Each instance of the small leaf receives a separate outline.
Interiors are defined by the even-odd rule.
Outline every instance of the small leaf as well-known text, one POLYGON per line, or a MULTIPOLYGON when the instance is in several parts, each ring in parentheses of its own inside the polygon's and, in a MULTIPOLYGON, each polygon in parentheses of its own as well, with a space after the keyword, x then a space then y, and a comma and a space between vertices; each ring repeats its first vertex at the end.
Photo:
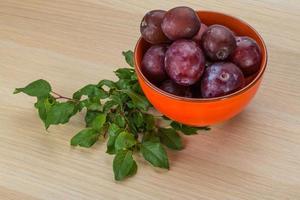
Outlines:
POLYGON ((101 130, 103 126, 106 121, 106 114, 101 113, 99 114, 98 114, 92 122, 92 128, 96 130, 96 131, 100 131, 101 130))
POLYGON ((126 103, 127 107, 130 109, 134 109, 135 107, 132 101, 130 101, 126 103))
POLYGON ((147 111, 147 110, 150 105, 149 101, 147 100, 145 96, 142 96, 133 92, 129 90, 125 90, 124 92, 131 98, 133 102, 136 107, 142 110, 147 111))
POLYGON ((85 117, 86 127, 91 127, 92 125, 93 120, 100 114, 102 113, 98 111, 96 111, 88 110, 86 113, 85 117))
POLYGON ((87 107, 88 110, 98 111, 102 111, 103 110, 103 106, 100 104, 100 100, 99 102, 90 103, 87 107))
POLYGON ((47 81, 40 79, 38 80, 33 82, 26 86, 27 87, 21 88, 16 88, 14 92, 14 94, 16 94, 22 92, 30 96, 42 97, 47 96, 48 96, 51 91, 51 87, 49 83, 47 81))
POLYGON ((128 125, 130 132, 131 132, 135 135, 137 136, 138 132, 137 126, 136 128, 134 121, 130 118, 132 117, 129 117, 128 120, 128 125))
POLYGON ((121 90, 128 90, 132 88, 134 83, 137 81, 133 81, 129 79, 121 79, 117 81, 116 84, 118 89, 121 90))
POLYGON ((135 175, 137 172, 137 165, 135 161, 134 162, 128 174, 128 177, 135 175))
POLYGON ((182 127, 182 124, 178 123, 179 122, 172 121, 170 125, 171 127, 175 129, 180 131, 182 127))
POLYGON ((165 150, 160 143, 156 142, 148 141, 144 142, 143 142, 141 146, 141 152, 144 158, 153 165, 153 166, 162 168, 169 169, 169 163, 167 155, 165 150))
MULTIPOLYGON (((135 73, 131 76, 131 80, 135 81, 139 80, 138 79, 136 73, 135 73)), ((138 85, 139 85, 138 81, 137 83, 136 81, 137 84, 138 85)), ((135 85, 136 85, 136 84, 135 83, 135 85)))
POLYGON ((188 126, 174 121, 169 125, 172 125, 170 126, 176 130, 180 131, 184 134, 187 135, 191 135, 198 134, 198 130, 210 130, 210 128, 208 127, 198 127, 188 126))
POLYGON ((116 87, 115 81, 114 83, 113 81, 104 79, 105 80, 101 80, 98 84, 97 83, 98 87, 103 88, 101 87, 105 86, 111 89, 113 88, 117 88, 116 87))
POLYGON ((118 136, 121 131, 122 133, 122 129, 119 128, 116 124, 112 123, 109 127, 107 133, 108 131, 109 138, 107 144, 107 149, 106 153, 111 154, 115 154, 115 141, 118 136))
POLYGON ((44 125, 46 122, 47 114, 53 105, 57 103, 55 99, 51 96, 50 95, 47 97, 38 97, 37 99, 37 103, 36 101, 35 106, 38 110, 39 115, 40 119, 44 122, 44 125))
POLYGON ((126 122, 125 118, 121 115, 120 114, 116 114, 115 118, 115 122, 119 127, 124 128, 126 126, 126 122))
POLYGON ((80 112, 83 108, 87 108, 87 110, 98 111, 102 111, 103 109, 103 105, 102 107, 100 99, 96 97, 97 98, 88 98, 80 101, 78 105, 78 109, 80 112))
POLYGON ((132 134, 125 131, 123 132, 121 132, 116 139, 115 144, 115 148, 117 151, 125 149, 128 149, 135 145, 136 143, 137 142, 132 134))
POLYGON ((70 102, 62 102, 64 103, 59 103, 50 108, 49 112, 47 114, 46 122, 45 124, 47 129, 50 125, 55 124, 64 124, 68 122, 70 118, 74 115, 74 109, 76 109, 74 103, 70 102))
POLYGON ((98 88, 97 85, 94 85, 90 84, 82 88, 73 94, 73 98, 77 100, 80 100, 82 96, 88 96, 90 98, 95 97, 99 99, 104 99, 108 97, 108 95, 102 88, 98 88))
POLYGON ((139 94, 144 95, 144 94, 138 82, 137 81, 134 85, 133 83, 132 89, 133 91, 139 94))
POLYGON ((144 119, 146 123, 146 130, 151 131, 155 129, 155 120, 153 115, 149 114, 144 114, 144 119))
POLYGON ((143 135, 142 141, 143 143, 149 141, 156 143, 160 143, 160 138, 156 135, 154 131, 150 132, 148 132, 143 135))
POLYGON ((208 131, 212 129, 208 126, 201 126, 203 127, 198 127, 197 126, 198 130, 201 130, 208 131))
POLYGON ((91 128, 88 128, 84 129, 75 135, 71 140, 71 145, 73 146, 75 146, 88 147, 86 148, 90 147, 97 141, 100 134, 95 130, 91 128))
POLYGON ((137 166, 135 161, 133 159, 133 155, 132 157, 133 151, 123 150, 117 153, 113 161, 113 168, 115 180, 116 180, 120 181, 129 176, 131 176, 135 174, 137 170, 137 166))
POLYGON ((114 106, 118 105, 118 102, 112 100, 105 102, 105 103, 103 107, 103 112, 105 112, 105 113, 110 111, 110 109, 116 107, 114 106))
POLYGON ((116 92, 114 93, 110 96, 111 100, 115 101, 115 102, 121 106, 123 106, 123 104, 127 102, 129 98, 128 97, 127 95, 121 92, 116 92))
POLYGON ((122 52, 123 56, 124 56, 127 63, 129 65, 132 67, 134 67, 134 59, 133 52, 130 50, 129 50, 125 52, 122 52))
POLYGON ((85 107, 87 107, 91 104, 90 103, 89 99, 85 99, 79 102, 79 111, 83 111, 81 110, 85 107))
POLYGON ((119 79, 131 79, 132 75, 135 73, 134 70, 135 69, 127 68, 119 68, 119 69, 115 71, 115 73, 119 79))
POLYGON ((181 138, 177 132, 174 129, 170 128, 160 128, 159 131, 159 136, 161 139, 161 143, 162 143, 168 147, 168 148, 176 150, 180 150, 183 149, 183 145, 181 139, 181 138))
POLYGON ((170 121, 172 120, 167 117, 168 116, 162 115, 162 116, 162 118, 165 120, 170 121))
POLYGON ((142 113, 137 111, 138 112, 133 112, 132 117, 133 120, 136 127, 139 128, 143 126, 144 124, 144 120, 143 115, 142 113))

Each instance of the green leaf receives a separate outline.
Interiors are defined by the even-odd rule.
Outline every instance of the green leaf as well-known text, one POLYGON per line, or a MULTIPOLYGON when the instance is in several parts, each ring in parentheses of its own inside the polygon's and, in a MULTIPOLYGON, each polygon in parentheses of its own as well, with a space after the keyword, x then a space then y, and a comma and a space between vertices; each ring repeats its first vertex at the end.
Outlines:
POLYGON ((142 141, 143 143, 149 141, 156 143, 160 143, 160 139, 153 130, 152 132, 148 132, 143 135, 142 141))
POLYGON ((201 126, 203 127, 198 127, 197 126, 198 130, 201 130, 208 131, 212 129, 208 126, 201 126))
POLYGON ((88 110, 86 113, 85 117, 86 127, 91 127, 92 125, 93 120, 100 114, 102 113, 98 111, 96 111, 88 110))
POLYGON ((173 121, 172 121, 170 125, 171 127, 177 130, 181 131, 182 126, 183 125, 177 122, 173 121))
POLYGON ((129 117, 128 120, 128 125, 130 132, 131 132, 135 135, 137 136, 138 132, 137 126, 136 128, 134 121, 130 118, 132 117, 129 117))
POLYGON ((113 81, 104 79, 105 80, 101 80, 98 84, 97 83, 98 87, 103 88, 101 87, 105 86, 111 89, 113 88, 117 88, 116 87, 115 81, 114 83, 113 81))
POLYGON ((175 129, 176 130, 180 131, 184 134, 187 135, 191 135, 198 134, 198 131, 201 130, 210 130, 210 128, 208 127, 196 127, 184 125, 174 121, 170 123, 171 127, 175 129))
POLYGON ((136 82, 135 86, 136 84, 139 85, 138 81, 137 83, 138 79, 136 73, 135 73, 131 76, 131 80, 136 81, 136 82))
POLYGON ((109 137, 107 144, 107 149, 106 153, 111 154, 115 154, 115 143, 116 139, 118 136, 121 131, 122 133, 122 129, 119 128, 116 124, 112 123, 109 127, 107 132, 109 137))
POLYGON ((127 177, 131 176, 135 174, 137 170, 137 166, 135 161, 133 159, 133 151, 123 150, 117 153, 113 161, 113 168, 115 180, 119 180, 118 181, 122 180, 127 177))
POLYGON ((47 96, 48 96, 51 91, 51 87, 49 83, 47 81, 40 79, 38 80, 33 82, 26 86, 27 87, 21 88, 16 88, 14 92, 14 94, 16 94, 22 92, 30 96, 42 97, 47 96))
POLYGON ((92 128, 98 131, 100 131, 101 130, 103 126, 106 121, 106 114, 101 113, 97 115, 92 122, 92 128))
POLYGON ((73 146, 75 146, 88 147, 86 148, 90 147, 98 140, 100 133, 99 133, 95 130, 91 128, 87 128, 82 130, 74 136, 71 140, 71 145, 73 146))
POLYGON ((116 139, 115 144, 115 148, 117 151, 121 150, 128 149, 134 146, 137 142, 132 134, 125 131, 124 131, 120 133, 116 139))
POLYGON ((51 107, 57 103, 55 99, 50 95, 47 97, 38 97, 37 99, 37 103, 36 101, 35 106, 38 110, 39 115, 40 119, 44 122, 44 125, 46 122, 47 114, 51 108, 51 107))
POLYGON ((103 106, 101 104, 101 100, 100 102, 99 98, 89 98, 87 99, 81 100, 78 105, 78 110, 81 111, 84 107, 88 109, 87 110, 97 111, 101 111, 103 110, 103 106))
POLYGON ((153 166, 162 168, 169 169, 169 163, 167 155, 165 150, 160 143, 156 142, 148 141, 144 142, 143 142, 141 146, 141 152, 144 158, 153 165, 153 166))
POLYGON ((77 100, 80 100, 82 96, 88 96, 89 98, 96 97, 98 99, 104 99, 108 97, 108 95, 102 88, 98 88, 98 87, 99 86, 90 84, 82 88, 73 94, 73 98, 77 100))
POLYGON ((133 103, 131 102, 133 101, 130 101, 126 103, 127 107, 130 109, 134 109, 135 107, 133 103))
POLYGON ((127 102, 129 98, 128 97, 127 95, 121 92, 115 92, 110 96, 111 100, 112 100, 114 101, 121 106, 123 106, 123 104, 127 102))
POLYGON ((116 114, 115 118, 115 122, 119 127, 124 128, 126 125, 126 120, 122 115, 118 114, 116 114))
POLYGON ((137 172, 137 165, 135 161, 134 162, 128 174, 128 177, 135 175, 137 172))
POLYGON ((153 115, 149 114, 144 114, 144 119, 146 123, 146 130, 151 131, 155 129, 155 120, 153 115))
POLYGON ((132 88, 134 83, 135 83, 135 81, 133 82, 132 80, 126 79, 121 79, 117 81, 116 84, 118 89, 121 90, 128 90, 132 88))
POLYGON ((136 127, 139 128, 143 126, 144 125, 144 121, 143 114, 141 112, 137 111, 138 112, 133 112, 132 115, 132 119, 136 127))
POLYGON ((105 103, 103 107, 103 112, 105 112, 105 113, 110 111, 110 109, 114 108, 117 104, 118 106, 118 102, 112 100, 105 102, 105 103))
POLYGON ((137 81, 134 85, 133 83, 132 90, 133 91, 138 94, 144 95, 144 94, 138 82, 137 81))
POLYGON ((76 109, 74 103, 70 102, 65 102, 61 103, 58 103, 52 106, 47 114, 46 122, 45 125, 47 129, 50 125, 57 124, 64 124, 68 122, 70 118, 74 115, 74 109, 76 109))
POLYGON ((119 68, 119 69, 115 71, 115 73, 117 76, 118 77, 121 79, 131 79, 132 75, 134 75, 135 71, 134 73, 134 69, 128 68, 119 68))
POLYGON ((83 111, 81 110, 85 107, 87 107, 91 104, 90 103, 89 99, 85 99, 79 102, 79 111, 83 111))
POLYGON ((123 56, 124 56, 127 63, 129 65, 132 67, 134 67, 134 56, 132 51, 130 50, 129 50, 125 52, 122 52, 123 56))
POLYGON ((183 145, 181 139, 181 138, 177 132, 174 129, 170 128, 160 128, 159 131, 159 136, 161 140, 161 143, 167 146, 168 148, 176 150, 180 150, 183 149, 183 145))
POLYGON ((103 106, 100 104, 100 100, 99 102, 90 103, 87 107, 88 110, 98 111, 102 111, 103 110, 103 106))
POLYGON ((168 116, 162 115, 162 116, 162 118, 165 120, 170 121, 172 120, 167 117, 168 116))
POLYGON ((124 92, 130 97, 134 104, 137 108, 143 110, 143 111, 147 111, 148 107, 149 109, 150 104, 148 100, 147 100, 145 96, 142 96, 133 92, 129 90, 125 90, 124 92))

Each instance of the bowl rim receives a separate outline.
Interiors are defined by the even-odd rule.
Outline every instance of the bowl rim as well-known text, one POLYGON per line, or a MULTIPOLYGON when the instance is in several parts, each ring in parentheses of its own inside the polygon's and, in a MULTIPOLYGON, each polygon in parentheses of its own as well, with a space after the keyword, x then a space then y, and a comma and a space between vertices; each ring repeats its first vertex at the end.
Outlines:
POLYGON ((223 13, 219 12, 204 10, 198 10, 195 12, 206 12, 206 13, 223 15, 229 17, 230 17, 244 24, 250 28, 258 37, 261 42, 263 47, 262 51, 266 52, 265 53, 265 59, 261 61, 261 65, 263 65, 260 70, 259 72, 253 80, 247 85, 241 89, 236 91, 236 92, 226 95, 218 97, 210 98, 193 98, 177 96, 164 91, 159 88, 153 84, 145 77, 141 71, 140 67, 137 67, 137 59, 138 61, 137 54, 137 50, 139 45, 143 39, 141 36, 136 44, 134 51, 134 64, 135 64, 134 68, 135 70, 143 81, 151 88, 162 95, 165 96, 169 97, 173 99, 181 101, 198 102, 210 102, 228 99, 239 95, 245 92, 251 88, 260 80, 264 73, 268 62, 268 53, 267 48, 263 39, 259 33, 249 24, 245 21, 228 14, 223 13))

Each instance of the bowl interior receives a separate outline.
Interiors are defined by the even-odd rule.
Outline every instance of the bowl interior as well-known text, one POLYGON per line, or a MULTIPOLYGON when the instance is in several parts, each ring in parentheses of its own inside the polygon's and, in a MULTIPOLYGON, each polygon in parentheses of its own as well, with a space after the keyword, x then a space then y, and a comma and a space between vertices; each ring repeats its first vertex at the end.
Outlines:
POLYGON ((179 97, 168 93, 160 89, 153 84, 148 81, 142 73, 140 68, 141 66, 141 61, 145 52, 149 49, 151 45, 141 38, 138 42, 135 49, 135 64, 137 72, 141 79, 148 85, 152 88, 158 92, 171 98, 179 99, 187 101, 213 101, 232 97, 241 93, 245 91, 251 87, 260 79, 264 72, 267 64, 267 50, 264 42, 262 38, 257 31, 253 28, 247 23, 241 20, 229 15, 221 13, 210 11, 197 11, 197 13, 203 23, 209 26, 214 24, 218 24, 223 25, 229 28, 236 33, 237 36, 247 36, 253 38, 257 43, 260 47, 262 56, 262 60, 259 72, 256 75, 244 88, 228 95, 220 97, 212 98, 193 98, 179 97))

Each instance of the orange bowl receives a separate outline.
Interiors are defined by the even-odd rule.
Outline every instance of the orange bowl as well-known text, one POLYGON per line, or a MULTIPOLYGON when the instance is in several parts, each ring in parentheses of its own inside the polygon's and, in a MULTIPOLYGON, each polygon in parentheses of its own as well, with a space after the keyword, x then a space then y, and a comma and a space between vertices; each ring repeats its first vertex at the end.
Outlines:
POLYGON ((221 13, 209 11, 198 11, 197 13, 203 23, 207 25, 220 24, 228 27, 238 35, 243 36, 248 36, 252 38, 257 42, 261 49, 262 56, 262 60, 259 72, 257 74, 252 80, 250 80, 246 86, 240 90, 225 96, 214 98, 199 98, 197 99, 193 98, 179 97, 165 92, 149 82, 141 72, 141 63, 143 55, 150 46, 146 41, 140 38, 137 43, 134 54, 135 68, 140 86, 148 99, 157 110, 171 119, 187 125, 200 126, 215 124, 229 119, 241 112, 245 107, 249 103, 256 93, 260 85, 267 63, 267 50, 264 41, 255 29, 245 22, 232 16, 221 13))

